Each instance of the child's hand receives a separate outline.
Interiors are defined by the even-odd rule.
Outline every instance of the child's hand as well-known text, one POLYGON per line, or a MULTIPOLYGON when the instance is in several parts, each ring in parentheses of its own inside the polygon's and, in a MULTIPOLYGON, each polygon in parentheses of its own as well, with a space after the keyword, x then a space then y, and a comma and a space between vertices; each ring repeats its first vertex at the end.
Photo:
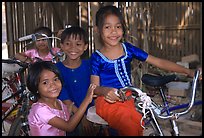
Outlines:
POLYGON ((27 57, 26 58, 23 62, 29 63, 33 63, 33 60, 31 58, 27 57))
POLYGON ((61 37, 61 33, 65 30, 63 29, 62 29, 58 31, 57 36, 58 37, 60 38, 61 37))
MULTIPOLYGON (((201 79, 202 81, 202 67, 200 67, 196 69, 200 71, 199 77, 198 75, 200 81, 201 79)), ((195 76, 195 70, 190 70, 190 72, 188 76, 193 77, 195 76)))
POLYGON ((86 97, 86 100, 88 98, 89 103, 91 103, 93 98, 94 90, 96 87, 96 85, 92 84, 90 84, 86 97))
POLYGON ((202 80, 202 67, 198 68, 198 69, 200 72, 199 76, 199 80, 202 80))
POLYGON ((107 88, 105 94, 104 93, 104 98, 107 102, 111 103, 115 103, 116 101, 120 101, 121 99, 120 100, 119 95, 117 95, 116 91, 117 93, 117 89, 113 88, 107 88))

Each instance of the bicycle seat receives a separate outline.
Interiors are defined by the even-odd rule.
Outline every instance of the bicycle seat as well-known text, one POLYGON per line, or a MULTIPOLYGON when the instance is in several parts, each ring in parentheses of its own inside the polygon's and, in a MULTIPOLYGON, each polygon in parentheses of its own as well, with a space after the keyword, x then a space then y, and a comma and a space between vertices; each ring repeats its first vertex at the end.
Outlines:
POLYGON ((159 87, 163 86, 168 83, 172 81, 176 80, 176 78, 177 78, 175 74, 162 76, 158 76, 150 74, 144 74, 142 77, 142 82, 147 85, 155 87, 159 87))
POLYGON ((13 74, 13 72, 17 72, 20 68, 23 68, 17 64, 13 63, 14 64, 3 63, 2 61, 2 78, 5 78, 13 74))

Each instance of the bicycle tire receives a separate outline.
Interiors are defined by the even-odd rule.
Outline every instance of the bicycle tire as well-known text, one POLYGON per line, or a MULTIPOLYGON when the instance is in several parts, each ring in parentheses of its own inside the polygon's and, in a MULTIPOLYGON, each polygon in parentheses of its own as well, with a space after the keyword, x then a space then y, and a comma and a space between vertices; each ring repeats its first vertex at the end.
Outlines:
POLYGON ((27 129, 26 131, 25 128, 23 128, 21 124, 22 124, 22 116, 18 116, 11 125, 8 135, 9 136, 28 136, 29 133, 27 129))
POLYGON ((156 122, 151 121, 150 124, 153 130, 152 134, 151 132, 149 136, 160 136, 160 134, 155 123, 156 122))
MULTIPOLYGON (((148 133, 149 136, 160 136, 160 133, 158 129, 160 128, 157 128, 156 122, 149 116, 148 117, 146 121, 145 126, 145 127, 149 129, 150 131, 148 133)), ((164 133, 162 131, 161 129, 161 133, 164 133)))

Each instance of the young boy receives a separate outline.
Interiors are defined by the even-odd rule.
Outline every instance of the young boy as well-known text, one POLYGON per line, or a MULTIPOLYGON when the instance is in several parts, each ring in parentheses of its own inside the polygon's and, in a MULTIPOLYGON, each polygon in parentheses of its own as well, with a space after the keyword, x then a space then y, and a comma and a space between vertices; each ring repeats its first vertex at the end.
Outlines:
MULTIPOLYGON (((65 61, 56 63, 56 65, 60 71, 64 82, 64 85, 60 94, 58 98, 63 101, 66 105, 70 106, 74 103, 72 110, 74 114, 78 109, 86 95, 88 88, 90 84, 90 64, 89 60, 81 59, 81 57, 88 47, 88 40, 86 32, 81 28, 79 27, 69 27, 64 30, 61 34, 61 41, 60 45, 62 50, 66 56, 65 61)), ((78 128, 79 132, 76 132, 76 135, 89 135, 92 133, 93 129, 91 123, 87 120, 85 114, 78 128)), ((93 102, 92 102, 87 109, 91 106, 93 106, 93 102)))

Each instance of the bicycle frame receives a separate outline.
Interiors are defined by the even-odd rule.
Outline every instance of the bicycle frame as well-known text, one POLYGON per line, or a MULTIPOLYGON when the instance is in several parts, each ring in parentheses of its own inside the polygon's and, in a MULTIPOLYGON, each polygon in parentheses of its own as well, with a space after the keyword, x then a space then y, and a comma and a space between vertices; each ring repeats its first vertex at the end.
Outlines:
MULTIPOLYGON (((6 97, 2 98, 2 103, 6 103, 8 100, 13 99, 15 99, 14 100, 6 110, 2 110, 2 124, 6 119, 7 121, 8 116, 12 114, 12 112, 19 108, 16 107, 20 106, 19 110, 18 110, 17 115, 15 112, 15 119, 11 126, 9 133, 9 135, 16 135, 16 133, 20 134, 21 127, 25 127, 23 128, 22 128, 25 133, 25 135, 29 135, 28 128, 29 130, 28 126, 27 117, 29 109, 29 104, 30 100, 32 103, 35 99, 34 97, 30 97, 32 96, 28 90, 26 86, 25 77, 26 70, 31 63, 25 63, 18 60, 6 59, 2 59, 2 63, 6 65, 7 64, 14 65, 14 64, 18 65, 18 67, 14 69, 10 69, 10 65, 9 67, 6 66, 3 70, 8 73, 4 74, 2 69, 2 73, 3 79, 11 75, 15 74, 14 81, 15 81, 17 86, 16 90, 13 90, 11 89, 9 84, 6 84, 4 88, 2 88, 2 94, 8 87, 9 92, 9 96, 7 93, 6 97), (14 127, 18 127, 18 130, 14 130, 17 129, 14 127), (19 127, 20 125, 20 129, 19 127)), ((55 59, 59 58, 60 59, 63 55, 64 54, 60 52, 55 55, 54 54, 52 51, 50 43, 48 43, 48 47, 53 57, 52 58, 52 63, 56 63, 58 61, 55 59)), ((32 40, 32 43, 38 40, 45 39, 49 39, 54 37, 47 37, 47 35, 43 34, 34 34, 37 35, 42 35, 43 37, 44 38, 36 39, 36 38, 32 40)), ((9 83, 10 80, 8 78, 8 82, 5 81, 5 83, 9 83)), ((37 61, 38 61, 42 59, 37 59, 37 61)), ((3 80, 2 83, 3 85, 3 80)))
MULTIPOLYGON (((17 64, 21 66, 22 68, 19 69, 19 71, 16 71, 13 73, 14 75, 15 76, 13 81, 17 83, 16 85, 18 86, 16 91, 14 91, 11 89, 9 89, 10 93, 11 94, 3 99, 2 100, 2 105, 8 101, 8 100, 13 99, 14 99, 14 101, 13 103, 9 103, 10 105, 10 106, 4 113, 2 109, 2 124, 6 119, 7 121, 7 118, 13 111, 17 109, 18 105, 19 106, 18 110, 15 114, 15 118, 19 116, 21 116, 21 122, 23 123, 18 125, 20 126, 25 123, 26 123, 26 120, 22 120, 24 119, 22 117, 26 116, 28 112, 29 105, 30 99, 30 93, 27 89, 24 78, 25 77, 24 74, 28 66, 28 64, 26 63, 21 63, 20 61, 14 60, 4 60, 3 58, 2 62, 4 63, 13 64, 17 64)), ((28 124, 26 127, 25 133, 27 133, 29 131, 28 124)), ((4 88, 2 89, 5 90, 6 90, 6 87, 10 87, 10 85, 8 84, 6 84, 4 88)), ((9 79, 7 83, 10 83, 9 82, 10 80, 9 79)), ((5 91, 1 91, 3 92, 5 91)), ((15 122, 15 119, 14 120, 15 122)))
MULTIPOLYGON (((21 98, 21 94, 24 92, 25 88, 24 84, 22 84, 23 78, 19 77, 22 75, 24 78, 24 75, 22 74, 26 68, 21 68, 20 71, 18 71, 14 73, 15 77, 14 78, 17 83, 16 85, 18 85, 17 91, 15 92, 12 91, 14 90, 10 90, 10 94, 9 96, 4 98, 3 100, 2 98, 2 103, 4 103, 9 100, 14 98, 14 100, 15 102, 11 104, 11 106, 3 113, 2 114, 2 123, 11 113, 11 112, 15 110, 18 105, 20 105, 21 101, 22 103, 23 97, 23 95, 21 98)), ((3 89, 2 93, 5 89, 7 88, 5 87, 11 87, 8 85, 6 85, 3 89)), ((3 60, 4 63, 8 62, 10 60, 3 60)))

